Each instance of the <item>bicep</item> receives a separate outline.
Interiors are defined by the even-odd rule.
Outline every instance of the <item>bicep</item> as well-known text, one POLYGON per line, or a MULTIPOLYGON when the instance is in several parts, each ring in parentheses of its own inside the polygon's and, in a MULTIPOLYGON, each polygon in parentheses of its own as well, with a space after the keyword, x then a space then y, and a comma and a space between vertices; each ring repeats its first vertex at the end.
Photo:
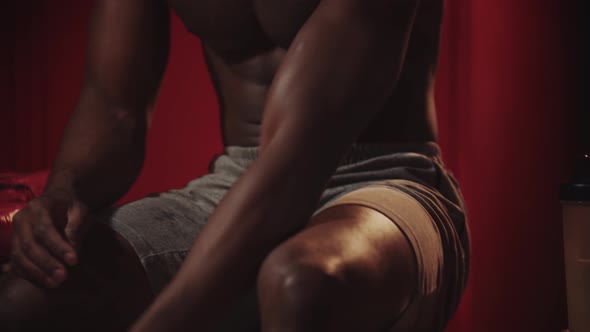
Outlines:
POLYGON ((94 94, 99 94, 100 98, 119 107, 144 110, 152 102, 155 97, 166 65, 169 46, 169 13, 167 5, 163 1, 157 0, 96 0, 89 28, 88 36, 87 57, 85 71, 84 88, 92 90, 94 94))
POLYGON ((376 1, 356 0, 323 0, 295 37, 269 91, 263 126, 262 144, 268 143, 281 126, 281 136, 288 136, 291 143, 301 145, 319 141, 350 142, 381 106, 395 85, 401 68, 413 19, 418 1, 406 0, 380 0, 376 1))

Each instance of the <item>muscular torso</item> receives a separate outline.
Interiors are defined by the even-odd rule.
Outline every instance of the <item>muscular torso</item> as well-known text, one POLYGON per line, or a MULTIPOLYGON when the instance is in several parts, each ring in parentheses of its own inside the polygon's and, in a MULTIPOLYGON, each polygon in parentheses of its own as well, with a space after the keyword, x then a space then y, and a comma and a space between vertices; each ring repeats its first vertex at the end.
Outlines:
MULTIPOLYGON (((169 4, 183 22, 187 29, 201 39, 205 56, 218 97, 220 106, 223 141, 227 145, 257 146, 266 96, 273 79, 293 39, 317 5, 320 0, 168 0, 169 4)), ((436 125, 432 94, 438 45, 438 34, 440 22, 440 1, 427 0, 417 14, 407 53, 406 61, 396 88, 375 118, 359 137, 357 141, 433 141, 436 137, 436 125)))

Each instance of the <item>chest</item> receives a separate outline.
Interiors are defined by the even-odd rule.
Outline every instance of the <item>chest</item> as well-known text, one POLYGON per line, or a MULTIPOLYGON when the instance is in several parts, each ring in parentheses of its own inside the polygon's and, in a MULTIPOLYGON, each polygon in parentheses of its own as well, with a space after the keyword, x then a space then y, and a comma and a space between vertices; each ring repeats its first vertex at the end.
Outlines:
POLYGON ((240 51, 253 45, 287 48, 301 27, 318 4, 319 0, 183 0, 168 0, 170 5, 189 31, 194 34, 213 47, 229 51, 240 51))

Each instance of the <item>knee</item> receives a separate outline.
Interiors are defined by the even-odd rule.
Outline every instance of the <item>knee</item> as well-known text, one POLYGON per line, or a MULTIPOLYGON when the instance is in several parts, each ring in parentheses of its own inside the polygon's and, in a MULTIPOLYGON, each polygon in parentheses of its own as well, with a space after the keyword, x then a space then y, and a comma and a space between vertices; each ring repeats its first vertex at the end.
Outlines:
POLYGON ((38 288, 30 283, 9 273, 0 277, 0 326, 7 328, 7 331, 16 331, 25 328, 25 323, 29 324, 46 313, 43 304, 43 300, 44 296, 38 288))
POLYGON ((346 281, 342 274, 328 269, 326 264, 300 259, 284 253, 272 253, 265 261, 260 270, 257 283, 260 305, 263 310, 271 308, 275 313, 280 309, 281 315, 294 316, 305 315, 312 311, 318 314, 331 307, 345 290, 346 281))
POLYGON ((13 325, 15 319, 21 315, 18 314, 21 305, 22 305, 21 300, 25 295, 19 279, 11 275, 2 275, 0 282, 0 326, 9 326, 13 325))
POLYGON ((12 307, 11 303, 14 296, 11 293, 11 289, 8 288, 6 277, 2 276, 0 279, 0 326, 9 327, 9 331, 11 331, 11 328, 14 322, 12 322, 13 314, 11 311, 12 307))

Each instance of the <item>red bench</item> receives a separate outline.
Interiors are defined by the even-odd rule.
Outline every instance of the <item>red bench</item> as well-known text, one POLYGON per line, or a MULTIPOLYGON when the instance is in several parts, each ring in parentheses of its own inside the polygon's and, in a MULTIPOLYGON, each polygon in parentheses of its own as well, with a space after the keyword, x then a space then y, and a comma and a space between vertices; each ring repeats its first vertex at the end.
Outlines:
POLYGON ((30 174, 8 173, 0 174, 0 264, 5 264, 8 260, 10 252, 10 235, 12 228, 12 218, 28 201, 39 195, 42 191, 47 179, 48 171, 42 171, 30 174))

